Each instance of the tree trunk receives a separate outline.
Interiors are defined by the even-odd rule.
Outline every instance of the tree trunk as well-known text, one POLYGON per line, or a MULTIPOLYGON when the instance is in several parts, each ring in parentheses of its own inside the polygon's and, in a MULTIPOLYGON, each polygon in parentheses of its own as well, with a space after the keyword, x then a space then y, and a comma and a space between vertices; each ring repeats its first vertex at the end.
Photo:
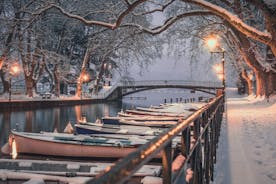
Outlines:
POLYGON ((268 98, 271 94, 275 94, 276 92, 276 73, 270 72, 266 75, 268 75, 268 77, 266 81, 266 95, 268 98))
POLYGON ((101 80, 103 75, 106 68, 105 69, 106 62, 105 58, 102 62, 100 70, 95 82, 95 85, 94 94, 98 94, 99 88, 99 84, 101 80))
POLYGON ((232 29, 236 36, 239 40, 240 45, 238 46, 239 48, 239 50, 243 58, 246 63, 254 72, 256 76, 256 94, 257 96, 261 96, 265 95, 266 87, 267 76, 265 72, 264 73, 265 69, 258 63, 257 58, 256 59, 254 51, 252 51, 250 42, 247 37, 244 36, 244 35, 233 28, 232 29))
MULTIPOLYGON (((227 26, 231 27, 234 33, 238 39, 239 41, 239 50, 243 58, 246 63, 254 72, 256 76, 256 95, 259 96, 265 95, 267 96, 271 93, 271 89, 269 88, 274 88, 273 85, 274 87, 273 80, 275 84, 275 80, 272 76, 270 80, 267 80, 270 78, 268 78, 270 74, 265 72, 265 68, 263 68, 258 61, 258 60, 255 55, 254 51, 252 51, 250 41, 244 34, 236 29, 237 28, 229 24, 227 26)), ((269 16, 266 16, 266 28, 272 35, 272 40, 266 45, 269 45, 273 54, 274 54, 274 59, 276 55, 276 41, 275 43, 276 34, 274 26, 274 19, 269 16)), ((234 6, 234 10, 236 14, 240 17, 242 17, 242 15, 240 9, 241 5, 239 0, 235 0, 234 6)), ((258 1, 253 1, 256 2, 258 1)))
POLYGON ((9 81, 5 80, 5 74, 1 69, 0 72, 0 77, 2 81, 3 89, 3 93, 8 93, 9 91, 9 85, 10 87, 9 81))
POLYGON ((81 71, 77 82, 77 90, 76 95, 79 97, 81 97, 82 92, 83 76, 86 72, 86 68, 90 58, 90 56, 92 49, 88 47, 86 50, 82 65, 81 71))
POLYGON ((33 93, 34 81, 32 78, 33 77, 27 76, 25 76, 26 91, 26 95, 29 97, 33 97, 33 93))
POLYGON ((257 90, 256 88, 257 92, 256 93, 262 96, 262 95, 266 95, 264 96, 269 97, 271 94, 276 93, 276 74, 271 71, 270 72, 258 71, 256 74, 257 90))
POLYGON ((246 70, 243 70, 242 73, 242 75, 241 75, 244 80, 246 81, 247 89, 247 94, 249 95, 253 94, 253 87, 251 79, 248 77, 246 70))
POLYGON ((59 97, 60 95, 60 75, 58 67, 58 64, 56 64, 54 70, 54 75, 55 89, 54 93, 56 97, 59 97))

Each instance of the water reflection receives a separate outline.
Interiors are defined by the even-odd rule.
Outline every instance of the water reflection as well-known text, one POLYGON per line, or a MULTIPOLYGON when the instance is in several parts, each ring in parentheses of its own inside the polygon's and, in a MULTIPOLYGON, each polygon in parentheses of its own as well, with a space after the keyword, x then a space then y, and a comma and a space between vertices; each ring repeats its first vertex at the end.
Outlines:
POLYGON ((1 147, 7 142, 10 130, 15 129, 19 131, 32 132, 37 132, 44 131, 51 132, 55 130, 62 133, 69 121, 72 125, 76 123, 79 118, 84 114, 87 118, 87 121, 94 122, 97 118, 101 118, 105 115, 115 116, 122 107, 122 102, 111 102, 113 103, 97 104, 82 105, 63 107, 58 107, 46 109, 40 109, 24 111, 20 111, 6 112, 0 113, 0 133, 1 147))

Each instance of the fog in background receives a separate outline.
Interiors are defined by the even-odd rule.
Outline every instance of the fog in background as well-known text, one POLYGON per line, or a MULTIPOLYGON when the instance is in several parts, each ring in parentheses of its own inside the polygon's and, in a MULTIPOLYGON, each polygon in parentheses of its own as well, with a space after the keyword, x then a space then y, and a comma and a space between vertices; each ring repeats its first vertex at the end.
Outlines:
MULTIPOLYGON (((215 54, 211 55, 208 49, 203 46, 202 50, 198 51, 197 56, 192 60, 190 56, 184 55, 180 53, 176 56, 171 56, 173 51, 169 50, 169 46, 163 45, 163 56, 160 58, 156 58, 154 63, 149 64, 147 68, 142 68, 135 64, 128 68, 128 75, 136 80, 176 80, 199 81, 220 81, 217 76, 213 68, 214 65, 221 62, 222 54, 215 54)), ((227 56, 227 50, 226 53, 225 59, 226 75, 226 86, 235 86, 237 79, 237 73, 231 64, 231 63, 227 56)), ((152 21, 152 25, 155 26, 161 25, 165 19, 163 14, 158 12, 154 14, 152 21)), ((184 45, 186 49, 188 45, 184 45)))

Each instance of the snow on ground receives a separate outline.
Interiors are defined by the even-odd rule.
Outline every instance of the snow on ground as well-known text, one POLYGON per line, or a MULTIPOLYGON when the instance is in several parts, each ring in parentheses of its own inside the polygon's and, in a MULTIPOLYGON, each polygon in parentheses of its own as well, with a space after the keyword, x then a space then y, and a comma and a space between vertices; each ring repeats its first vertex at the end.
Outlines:
POLYGON ((276 95, 268 100, 263 98, 255 98, 254 96, 244 97, 238 95, 235 89, 227 89, 227 112, 225 118, 227 120, 222 123, 221 133, 219 145, 217 152, 217 162, 215 166, 215 177, 214 184, 260 184, 258 183, 267 184, 276 184, 276 103, 276 95))

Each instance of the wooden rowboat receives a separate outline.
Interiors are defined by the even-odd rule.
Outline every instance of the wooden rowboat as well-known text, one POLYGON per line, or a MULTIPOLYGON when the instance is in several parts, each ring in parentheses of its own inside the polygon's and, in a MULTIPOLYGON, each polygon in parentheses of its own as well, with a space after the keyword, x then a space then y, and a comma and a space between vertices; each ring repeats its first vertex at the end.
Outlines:
POLYGON ((146 111, 134 110, 126 110, 126 113, 136 115, 141 115, 154 116, 169 117, 177 117, 182 118, 188 115, 188 114, 184 112, 185 113, 181 112, 183 113, 174 113, 158 112, 150 112, 146 111))
POLYGON ((119 122, 120 125, 130 125, 137 126, 154 127, 160 127, 165 128, 170 127, 177 124, 177 121, 140 121, 130 120, 120 119, 119 122))
MULTIPOLYGON (((91 162, 87 163, 81 162, 63 161, 46 160, 38 160, 6 159, 0 159, 0 177, 1 183, 31 183, 35 184, 42 183, 50 183, 54 184, 63 183, 68 183, 81 184, 86 183, 93 178, 106 170, 115 164, 111 162, 91 162)), ((134 173, 133 177, 126 183, 138 183, 146 177, 152 177, 161 176, 162 166, 156 164, 154 165, 143 165, 138 171, 134 173)))
POLYGON ((173 113, 187 113, 192 111, 193 112, 197 110, 207 104, 202 102, 201 102, 199 103, 176 103, 164 106, 165 105, 158 107, 160 108, 152 107, 147 108, 143 107, 136 107, 136 110, 142 111, 153 112, 173 113))
MULTIPOLYGON (((17 152, 20 153, 36 154, 45 155, 61 156, 74 157, 104 157, 117 158, 124 157, 137 149, 137 147, 149 141, 145 139, 116 139, 108 138, 94 137, 83 135, 62 134, 58 133, 34 133, 18 132, 12 131, 10 137, 13 141, 9 141, 10 143, 14 141, 16 144, 17 152)), ((8 152, 11 153, 11 145, 9 145, 8 152)))
POLYGON ((150 136, 158 135, 164 131, 164 129, 147 127, 139 126, 119 125, 100 124, 92 123, 84 123, 80 124, 75 124, 75 126, 77 134, 118 134, 137 135, 152 135, 150 136))
MULTIPOLYGON (((64 161, 44 160, 31 160, 19 159, 21 160, 15 159, 0 159, 0 170, 5 172, 10 171, 16 171, 22 173, 43 174, 47 175, 68 177, 68 173, 72 173, 72 177, 94 177, 105 170, 105 169, 114 165, 114 163, 110 162, 91 162, 87 163, 81 162, 64 161)), ((158 165, 143 165, 134 175, 134 177, 153 176, 161 176, 162 166, 158 165)), ((5 178, 0 178, 3 179, 5 178)))
POLYGON ((135 115, 131 115, 129 114, 123 115, 126 114, 121 112, 117 114, 119 115, 120 114, 121 116, 112 117, 106 116, 102 118, 102 122, 105 124, 110 124, 117 125, 121 119, 123 119, 127 121, 135 120, 136 121, 177 121, 181 118, 177 117, 163 117, 149 116, 135 115))

